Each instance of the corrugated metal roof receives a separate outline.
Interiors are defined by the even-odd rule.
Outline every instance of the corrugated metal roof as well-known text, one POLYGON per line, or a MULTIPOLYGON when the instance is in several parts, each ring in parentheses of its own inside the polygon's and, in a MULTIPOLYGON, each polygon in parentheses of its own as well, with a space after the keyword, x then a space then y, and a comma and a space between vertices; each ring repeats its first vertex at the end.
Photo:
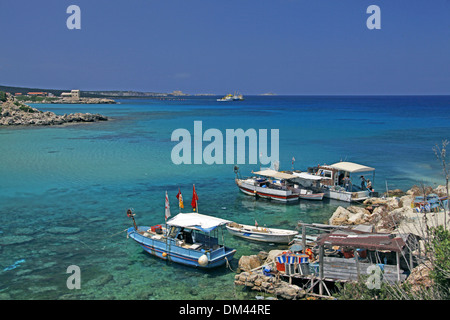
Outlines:
POLYGON ((327 245, 348 247, 359 248, 363 248, 371 250, 385 250, 397 252, 401 252, 406 244, 402 237, 389 234, 375 233, 358 233, 341 231, 337 231, 321 236, 316 243, 319 245, 327 245))

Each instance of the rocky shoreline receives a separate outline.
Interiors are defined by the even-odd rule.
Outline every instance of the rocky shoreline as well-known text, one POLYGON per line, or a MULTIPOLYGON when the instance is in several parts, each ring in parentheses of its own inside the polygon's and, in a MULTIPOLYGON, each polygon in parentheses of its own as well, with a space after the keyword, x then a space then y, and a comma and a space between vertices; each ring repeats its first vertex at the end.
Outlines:
MULTIPOLYGON (((328 222, 331 225, 344 226, 371 225, 375 233, 406 234, 412 234, 421 239, 419 243, 421 252, 425 252, 425 244, 423 239, 427 238, 426 229, 440 225, 450 227, 450 221, 448 215, 443 209, 426 213, 418 212, 414 206, 415 197, 433 194, 443 197, 447 196, 446 187, 441 185, 436 188, 414 186, 406 192, 399 190, 390 191, 386 197, 380 198, 370 198, 364 201, 362 205, 339 206, 334 212, 328 222)), ((257 255, 241 256, 234 284, 238 286, 244 286, 252 290, 274 295, 276 298, 288 300, 295 299, 304 299, 307 294, 301 287, 283 281, 280 277, 264 275, 260 269, 274 262, 276 256, 284 252, 281 250, 273 250, 268 253, 261 251, 257 255)), ((430 276, 430 270, 432 270, 431 257, 428 257, 414 267, 406 281, 411 287, 411 293, 415 294, 432 287, 433 283, 430 276)), ((415 250, 413 254, 418 254, 415 250)))
POLYGON ((41 101, 25 100, 21 101, 24 103, 34 103, 39 104, 37 103, 48 104, 114 104, 118 103, 116 101, 112 99, 102 98, 81 98, 77 99, 63 98, 55 98, 51 99, 45 99, 41 101))
MULTIPOLYGON (((424 226, 425 214, 415 210, 412 205, 416 196, 423 196, 424 190, 414 185, 410 190, 404 192, 400 190, 394 190, 389 193, 390 196, 385 198, 370 198, 364 201, 362 205, 352 205, 345 208, 341 206, 337 208, 329 220, 329 225, 351 225, 368 224, 374 226, 374 232, 385 233, 412 233, 421 236, 424 226)), ((425 217, 429 218, 426 222, 429 227, 440 225, 444 225, 445 214, 438 212, 428 212, 425 217)), ((446 195, 446 190, 445 186, 439 186, 433 190, 430 186, 424 191, 428 194, 433 193, 441 197, 446 195)))
POLYGON ((41 126, 60 125, 70 123, 83 123, 90 122, 107 121, 109 117, 99 114, 83 113, 65 114, 61 116, 49 111, 44 112, 19 102, 7 101, 0 105, 0 126, 41 126))

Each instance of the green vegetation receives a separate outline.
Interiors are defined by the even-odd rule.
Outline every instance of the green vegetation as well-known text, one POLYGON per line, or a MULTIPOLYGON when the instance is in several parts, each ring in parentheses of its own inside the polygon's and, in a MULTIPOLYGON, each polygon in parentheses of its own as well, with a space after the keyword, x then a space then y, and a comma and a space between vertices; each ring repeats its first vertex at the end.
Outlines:
POLYGON ((6 93, 2 91, 0 91, 0 101, 2 102, 6 102, 6 93))
POLYGON ((447 258, 450 257, 450 232, 442 226, 437 227, 432 229, 432 239, 430 242, 430 249, 433 253, 432 263, 433 267, 430 273, 431 278, 436 286, 436 289, 439 293, 442 299, 450 299, 450 260, 447 258))
POLYGON ((338 300, 391 300, 406 299, 410 299, 413 297, 411 295, 406 293, 411 292, 410 287, 407 283, 404 283, 399 286, 394 286, 385 282, 381 282, 379 289, 374 288, 370 290, 366 282, 369 278, 368 274, 367 276, 362 276, 358 282, 348 282, 344 284, 339 283, 336 285, 339 291, 335 296, 338 300))
POLYGON ((20 110, 31 113, 34 113, 35 111, 34 109, 28 106, 24 105, 23 105, 19 107, 20 110))

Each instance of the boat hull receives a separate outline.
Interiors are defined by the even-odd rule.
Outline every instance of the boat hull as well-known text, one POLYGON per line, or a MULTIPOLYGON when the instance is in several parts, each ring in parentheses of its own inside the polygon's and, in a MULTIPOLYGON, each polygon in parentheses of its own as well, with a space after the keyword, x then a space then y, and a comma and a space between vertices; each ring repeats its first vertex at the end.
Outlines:
POLYGON ((321 201, 323 199, 324 195, 324 193, 316 193, 312 194, 300 194, 300 199, 311 200, 321 201))
MULTIPOLYGON (((226 225, 227 229, 231 235, 242 238, 255 241, 271 243, 286 244, 290 243, 295 237, 299 233, 296 231, 277 229, 272 229, 270 228, 266 229, 270 232, 259 232, 252 230, 256 227, 245 226, 247 225, 242 225, 243 228, 237 228, 226 225), (277 233, 275 232, 281 232, 284 234, 277 233)), ((264 227, 259 229, 265 229, 264 227)))
MULTIPOLYGON (((148 237, 141 234, 132 227, 127 230, 128 236, 138 243, 146 252, 161 259, 193 267, 205 269, 210 269, 225 265, 229 261, 233 258, 236 251, 237 250, 222 246, 214 250, 199 250, 187 249, 179 246, 178 241, 174 239, 166 239, 161 236, 148 237), (199 259, 204 255, 209 259, 206 265, 200 264, 199 259)), ((149 228, 147 227, 141 227, 138 229, 146 230, 149 228)))
POLYGON ((324 189, 324 197, 337 200, 348 202, 360 202, 365 200, 369 198, 369 192, 362 191, 358 192, 337 191, 328 189, 324 189))
POLYGON ((280 202, 293 202, 298 201, 300 195, 294 193, 290 190, 280 190, 269 188, 259 187, 243 181, 237 180, 236 182, 240 191, 247 195, 268 199, 280 202))

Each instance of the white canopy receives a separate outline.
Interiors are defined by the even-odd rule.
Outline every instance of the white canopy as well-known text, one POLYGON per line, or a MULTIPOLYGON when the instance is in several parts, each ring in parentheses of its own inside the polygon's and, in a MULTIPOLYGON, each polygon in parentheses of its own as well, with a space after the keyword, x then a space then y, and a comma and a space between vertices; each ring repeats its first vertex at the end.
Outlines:
POLYGON ((375 170, 374 168, 350 162, 340 162, 329 166, 335 169, 352 173, 363 172, 373 171, 375 170))
POLYGON ((263 176, 270 177, 278 179, 293 179, 297 177, 294 175, 281 172, 269 169, 265 169, 267 170, 257 171, 259 172, 254 172, 254 174, 263 176))
POLYGON ((297 173, 298 172, 293 172, 293 175, 297 176, 299 178, 309 180, 321 180, 324 178, 321 176, 313 175, 305 172, 297 173))
POLYGON ((171 226, 182 227, 193 229, 201 230, 205 232, 209 232, 219 226, 232 222, 231 221, 218 218, 206 215, 196 213, 180 213, 174 217, 167 221, 167 225, 171 226))

